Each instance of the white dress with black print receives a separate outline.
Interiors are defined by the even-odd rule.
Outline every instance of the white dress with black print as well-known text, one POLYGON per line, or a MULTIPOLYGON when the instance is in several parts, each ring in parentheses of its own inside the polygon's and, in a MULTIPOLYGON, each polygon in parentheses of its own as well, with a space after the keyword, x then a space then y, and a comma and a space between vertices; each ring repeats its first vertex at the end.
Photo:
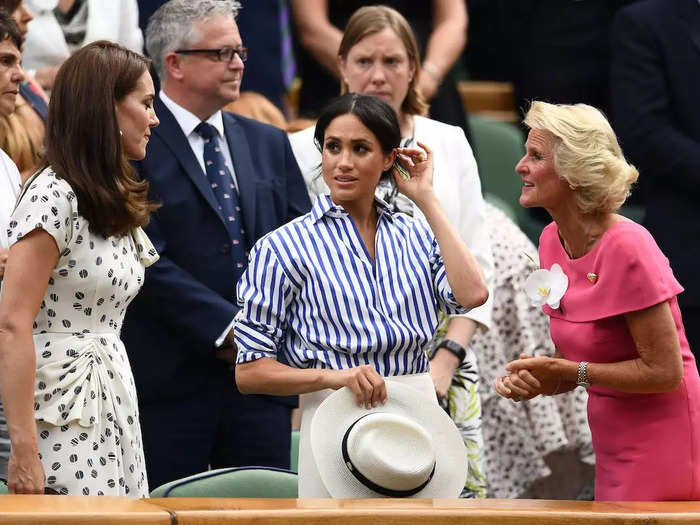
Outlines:
POLYGON ((55 239, 60 255, 56 267, 52 270, 47 289, 33 326, 36 355, 36 373, 34 403, 40 457, 46 474, 47 485, 63 494, 80 495, 111 495, 147 497, 148 491, 136 392, 128 357, 119 335, 126 308, 143 283, 144 268, 157 260, 158 256, 144 232, 138 227, 126 236, 104 238, 89 231, 88 223, 79 213, 77 199, 69 184, 47 168, 27 185, 12 216, 8 233, 11 245, 35 229, 43 229, 55 239))

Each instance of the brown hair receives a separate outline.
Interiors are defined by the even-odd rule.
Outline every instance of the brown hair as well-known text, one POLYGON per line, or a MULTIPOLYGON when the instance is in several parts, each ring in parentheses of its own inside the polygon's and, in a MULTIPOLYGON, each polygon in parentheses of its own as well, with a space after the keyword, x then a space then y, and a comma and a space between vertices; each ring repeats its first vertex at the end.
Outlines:
POLYGON ((147 200, 148 182, 140 181, 123 151, 114 104, 134 90, 140 77, 148 70, 150 60, 113 42, 97 41, 78 50, 64 62, 57 75, 49 105, 46 138, 46 160, 58 177, 68 181, 77 197, 80 214, 90 223, 90 230, 105 237, 125 234, 134 227, 147 225, 150 213, 159 207, 147 200))
POLYGON ((12 15, 17 8, 19 7, 23 0, 0 0, 0 8, 4 9, 8 14, 12 15))
POLYGON ((0 42, 10 39, 14 43, 18 50, 21 50, 23 38, 17 25, 11 15, 14 11, 14 9, 10 10, 3 7, 2 0, 0 0, 0 42))
MULTIPOLYGON (((380 5, 363 7, 354 12, 347 24, 338 51, 339 56, 346 61, 350 49, 365 37, 382 31, 387 28, 391 28, 402 41, 406 50, 410 64, 413 68, 414 74, 409 84, 408 91, 401 108, 406 113, 412 115, 427 115, 428 106, 418 89, 417 84, 418 73, 421 69, 420 55, 417 43, 412 30, 406 19, 398 11, 386 6, 380 5)), ((341 95, 348 92, 348 85, 341 80, 341 95)))
POLYGON ((0 118, 0 148, 10 157, 24 177, 25 173, 33 171, 40 166, 43 159, 43 145, 45 126, 38 115, 34 118, 29 118, 30 113, 35 111, 25 102, 17 105, 14 113, 0 118))

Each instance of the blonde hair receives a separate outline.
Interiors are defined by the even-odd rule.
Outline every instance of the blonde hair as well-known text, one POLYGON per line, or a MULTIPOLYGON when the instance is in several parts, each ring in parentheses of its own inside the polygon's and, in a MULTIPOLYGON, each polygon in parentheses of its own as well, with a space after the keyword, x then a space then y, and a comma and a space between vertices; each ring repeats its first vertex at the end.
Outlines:
MULTIPOLYGON (((18 106, 16 112, 9 115, 0 117, 0 147, 13 161, 20 172, 24 175, 37 169, 41 163, 44 149, 43 144, 45 130, 44 126, 33 121, 26 116, 26 111, 35 111, 25 102, 22 106, 18 106)), ((36 120, 40 119, 37 114, 36 120)))
MULTIPOLYGON (((417 43, 412 30, 406 19, 398 11, 386 6, 380 5, 363 7, 354 12, 347 24, 340 44, 338 54, 342 59, 346 61, 350 49, 365 37, 382 31, 387 28, 392 29, 402 41, 407 52, 409 63, 414 72, 413 77, 410 81, 407 94, 401 106, 402 111, 410 115, 427 115, 428 106, 418 88, 417 83, 418 74, 421 69, 420 55, 417 43)), ((341 79, 341 95, 348 92, 348 85, 341 79)))
POLYGON ((612 213, 619 209, 629 195, 631 186, 638 178, 638 170, 626 161, 615 134, 607 120, 600 110, 586 104, 566 105, 557 105, 534 100, 523 121, 530 129, 545 130, 554 136, 553 152, 554 166, 558 175, 567 182, 574 191, 577 204, 583 214, 612 213))

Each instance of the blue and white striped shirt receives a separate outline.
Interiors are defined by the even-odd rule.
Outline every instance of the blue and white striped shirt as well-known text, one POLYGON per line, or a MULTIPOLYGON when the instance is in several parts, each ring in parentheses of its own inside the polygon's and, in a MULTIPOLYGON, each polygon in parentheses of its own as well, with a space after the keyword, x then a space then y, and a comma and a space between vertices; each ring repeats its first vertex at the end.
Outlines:
POLYGON ((370 363, 383 376, 399 375, 426 372, 429 368, 425 350, 436 328, 438 308, 449 314, 465 313, 466 309, 456 302, 449 286, 439 248, 433 234, 424 221, 393 212, 380 200, 376 201, 379 214, 375 244, 375 262, 371 259, 351 218, 343 208, 334 204, 328 195, 320 195, 310 212, 283 226, 259 240, 251 252, 249 264, 237 287, 240 310, 235 319, 234 332, 238 350, 237 363, 245 363, 264 357, 276 358, 280 351, 292 367, 344 369, 370 363))

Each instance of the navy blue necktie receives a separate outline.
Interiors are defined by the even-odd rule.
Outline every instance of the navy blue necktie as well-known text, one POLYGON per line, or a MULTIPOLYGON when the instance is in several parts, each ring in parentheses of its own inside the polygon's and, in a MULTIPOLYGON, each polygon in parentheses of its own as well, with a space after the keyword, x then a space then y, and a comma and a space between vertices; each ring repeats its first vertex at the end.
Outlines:
POLYGON ((203 156, 206 175, 211 189, 218 203, 218 208, 223 218, 231 240, 232 254, 237 268, 243 268, 247 261, 245 250, 245 232, 241 217, 241 209, 236 188, 231 173, 225 164, 218 140, 218 133, 215 127, 205 122, 201 122, 194 130, 204 139, 204 152, 203 156))

